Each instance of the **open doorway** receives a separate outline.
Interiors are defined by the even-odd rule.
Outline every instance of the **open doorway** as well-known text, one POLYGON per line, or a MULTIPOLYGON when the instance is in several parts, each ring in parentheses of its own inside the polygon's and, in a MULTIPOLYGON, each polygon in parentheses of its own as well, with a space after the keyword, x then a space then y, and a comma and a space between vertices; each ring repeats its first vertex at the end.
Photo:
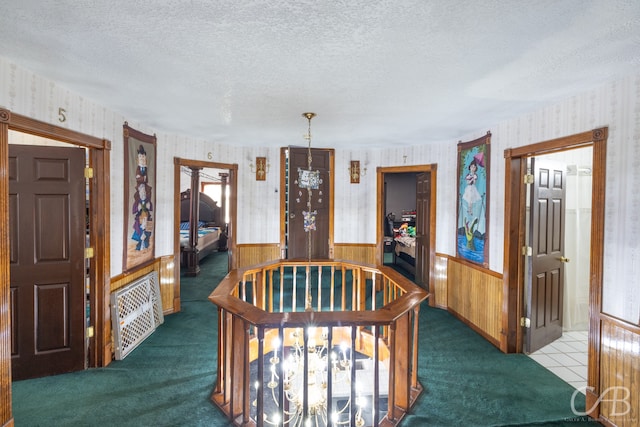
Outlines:
POLYGON ((411 276, 415 276, 415 244, 410 244, 411 237, 415 237, 417 209, 416 211, 417 201, 416 197, 417 185, 417 172, 399 172, 397 173, 388 173, 384 175, 384 210, 385 214, 384 229, 384 264, 400 268, 411 276), (403 245, 403 241, 408 242, 403 245))
POLYGON ((528 173, 534 177, 534 183, 527 186, 526 237, 527 246, 532 248, 532 257, 525 257, 524 281, 525 287, 525 311, 531 325, 526 330, 523 351, 535 360, 578 389, 585 389, 587 382, 587 354, 589 319, 589 284, 590 242, 592 174, 592 147, 587 147, 569 151, 530 157, 527 164, 528 173), (556 205, 557 212, 562 215, 558 225, 553 227, 553 215, 545 215, 544 224, 531 218, 537 218, 535 206, 539 206, 536 178, 539 170, 556 171, 558 193, 547 206, 556 205), (551 261, 559 273, 556 280, 539 280, 544 276, 538 266, 543 262, 539 254, 538 237, 542 228, 548 230, 552 237, 545 239, 545 245, 550 249, 557 238, 558 253, 550 253, 555 260, 551 261))
MULTIPOLYGON (((101 139, 32 119, 3 109, 0 115, 5 120, 0 120, 0 152, 4 153, 8 165, 10 133, 12 144, 33 144, 30 140, 36 136, 72 147, 78 147, 84 149, 82 165, 86 163, 88 180, 80 178, 73 181, 87 184, 79 198, 83 204, 82 217, 76 224, 82 235, 83 245, 89 248, 79 258, 85 258, 80 264, 84 270, 84 281, 80 295, 82 314, 77 317, 64 319, 80 325, 82 342, 86 348, 82 367, 93 367, 106 366, 111 360, 111 338, 110 322, 101 321, 108 318, 109 296, 109 275, 110 255, 108 233, 110 222, 108 198, 109 190, 109 162, 110 142, 101 139), (87 329, 94 334, 86 333, 87 329)), ((0 248, 0 274, 3 278, 3 293, 9 297, 10 277, 9 271, 12 261, 11 250, 8 243, 0 248)), ((11 330, 2 317, 0 324, 7 341, 2 343, 6 348, 15 349, 11 344, 11 330)), ((0 198, 3 205, 9 207, 9 173, 7 173, 3 184, 6 190, 0 198)), ((13 229, 9 225, 9 208, 2 219, 8 231, 13 229)), ((56 167, 49 165, 48 171, 67 171, 66 167, 56 167)), ((51 287, 48 289, 63 297, 64 289, 51 287)), ((13 307, 12 303, 7 302, 7 307, 13 307)), ((9 370, 11 364, 4 364, 9 370)), ((15 315, 11 309, 9 315, 15 315)))
POLYGON ((229 171, 225 169, 220 169, 182 166, 180 178, 180 225, 179 229, 180 241, 180 265, 182 273, 188 276, 197 276, 200 271, 200 263, 214 252, 228 252, 228 202, 230 197, 231 189, 228 184, 229 171))
MULTIPOLYGON (((392 250, 391 260, 397 261, 399 255, 395 245, 400 243, 396 238, 394 230, 404 225, 408 228, 411 224, 415 223, 413 242, 415 246, 407 256, 412 258, 414 281, 419 285, 433 293, 434 289, 431 272, 433 268, 435 256, 436 210, 436 180, 437 164, 399 167, 381 167, 377 169, 377 204, 378 208, 377 247, 377 263, 384 265, 385 259, 389 259, 389 242, 392 250), (387 198, 393 189, 388 187, 390 179, 393 185, 412 182, 408 188, 400 188, 396 190, 405 194, 406 199, 400 199, 399 204, 392 206, 393 197, 387 198), (413 208, 400 207, 413 201, 413 208), (392 209, 400 210, 397 215, 392 209)), ((430 305, 435 299, 430 298, 430 305)))
POLYGON ((608 128, 600 128, 585 132, 526 146, 505 150, 505 213, 504 217, 505 235, 504 262, 504 296, 507 308, 505 321, 507 341, 506 352, 523 352, 527 328, 531 326, 526 317, 524 272, 526 268, 525 258, 529 257, 525 240, 526 218, 526 184, 523 178, 527 173, 528 159, 571 150, 568 154, 573 156, 575 150, 591 146, 591 185, 590 220, 586 227, 590 230, 589 243, 580 248, 589 254, 588 271, 589 319, 587 352, 588 372, 586 393, 587 397, 587 407, 597 406, 599 393, 600 375, 600 341, 601 327, 599 315, 602 309, 602 286, 604 251, 604 230, 606 147, 608 128))
POLYGON ((174 162, 174 259, 175 266, 174 312, 180 311, 180 280, 181 268, 188 264, 192 275, 197 275, 200 258, 220 249, 227 253, 229 271, 237 266, 234 258, 236 241, 235 234, 237 215, 237 164, 231 164, 184 159, 175 157, 174 162), (192 212, 206 212, 205 222, 217 229, 215 242, 211 243, 208 239, 209 235, 205 236, 200 243, 204 244, 204 248, 198 246, 198 228, 200 220, 190 221, 192 212), (189 224, 187 229, 188 251, 181 247, 181 232, 185 222, 189 224), (195 206, 190 208, 191 201, 195 206), (189 226, 192 221, 195 227, 189 226), (189 221, 181 221, 187 217, 189 221))

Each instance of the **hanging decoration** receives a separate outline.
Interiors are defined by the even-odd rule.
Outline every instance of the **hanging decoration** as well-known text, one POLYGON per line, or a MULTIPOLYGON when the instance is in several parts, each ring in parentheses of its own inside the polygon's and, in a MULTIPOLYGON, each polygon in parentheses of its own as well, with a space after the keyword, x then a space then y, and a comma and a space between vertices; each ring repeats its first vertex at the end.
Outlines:
MULTIPOLYGON (((317 211, 312 209, 312 204, 313 190, 319 189, 320 185, 322 181, 318 170, 312 170, 311 135, 311 119, 315 117, 315 113, 308 112, 302 114, 308 121, 308 133, 304 136, 308 140, 307 161, 307 169, 298 168, 298 184, 300 188, 307 188, 307 210, 303 211, 304 221, 304 231, 308 232, 316 230, 316 221, 317 211)), ((308 236, 308 258, 311 259, 311 233, 308 236)))
POLYGON ((317 211, 310 211, 312 212, 303 211, 304 221, 304 230, 307 232, 314 230, 315 232, 316 228, 315 220, 317 213, 317 211))

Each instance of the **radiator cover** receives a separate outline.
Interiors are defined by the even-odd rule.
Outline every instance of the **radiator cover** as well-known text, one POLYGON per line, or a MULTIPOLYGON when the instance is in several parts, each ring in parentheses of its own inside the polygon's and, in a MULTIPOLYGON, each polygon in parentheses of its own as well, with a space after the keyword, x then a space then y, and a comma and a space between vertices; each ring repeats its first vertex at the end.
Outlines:
POLYGON ((154 271, 113 292, 111 296, 112 326, 115 348, 115 360, 122 360, 156 329, 164 320, 157 272, 154 271))

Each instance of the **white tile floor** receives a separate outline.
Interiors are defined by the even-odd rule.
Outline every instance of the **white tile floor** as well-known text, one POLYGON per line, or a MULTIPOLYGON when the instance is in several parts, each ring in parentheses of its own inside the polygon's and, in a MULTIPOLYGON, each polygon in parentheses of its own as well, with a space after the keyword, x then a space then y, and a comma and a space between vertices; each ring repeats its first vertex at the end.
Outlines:
POLYGON ((552 343, 533 353, 529 354, 531 358, 577 389, 579 389, 584 393, 587 383, 587 355, 588 335, 588 331, 574 331, 570 332, 564 332, 562 337, 552 343))

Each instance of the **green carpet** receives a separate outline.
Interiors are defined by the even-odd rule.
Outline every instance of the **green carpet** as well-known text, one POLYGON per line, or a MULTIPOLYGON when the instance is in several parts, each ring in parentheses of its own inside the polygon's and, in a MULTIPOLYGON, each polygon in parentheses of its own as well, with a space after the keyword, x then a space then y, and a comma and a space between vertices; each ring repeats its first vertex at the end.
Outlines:
MULTIPOLYGON (((200 274, 197 278, 181 277, 182 312, 165 317, 165 322, 148 338, 122 361, 114 361, 107 367, 80 372, 17 382, 13 383, 13 412, 16 426, 89 426, 104 425, 139 426, 228 426, 228 420, 209 399, 215 381, 217 358, 217 326, 216 309, 206 298, 226 273, 227 253, 214 253, 203 260, 200 274)), ((571 410, 572 387, 524 355, 505 355, 445 311, 428 307, 425 302, 420 313, 419 364, 419 378, 425 390, 401 426, 489 426, 534 425, 561 426, 598 425, 575 416, 571 410)), ((584 396, 576 400, 577 409, 584 409, 584 396)))

